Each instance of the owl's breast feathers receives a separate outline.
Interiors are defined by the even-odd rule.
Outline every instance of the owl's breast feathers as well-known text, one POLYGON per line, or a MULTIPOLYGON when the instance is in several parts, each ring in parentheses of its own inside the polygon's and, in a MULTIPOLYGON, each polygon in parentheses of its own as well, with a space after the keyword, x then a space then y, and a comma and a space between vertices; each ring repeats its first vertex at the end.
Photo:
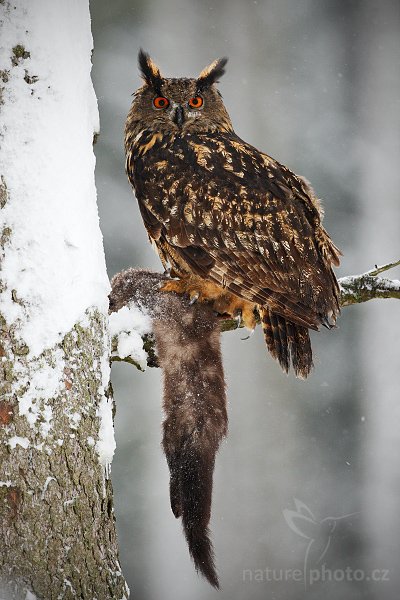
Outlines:
POLYGON ((319 202, 307 182, 276 161, 243 141, 232 132, 224 132, 183 135, 166 135, 143 130, 127 148, 127 173, 134 188, 149 236, 155 241, 163 263, 170 262, 179 273, 194 273, 228 289, 243 298, 270 309, 296 323, 315 329, 334 320, 339 310, 339 288, 330 264, 339 264, 339 252, 322 226, 319 202))

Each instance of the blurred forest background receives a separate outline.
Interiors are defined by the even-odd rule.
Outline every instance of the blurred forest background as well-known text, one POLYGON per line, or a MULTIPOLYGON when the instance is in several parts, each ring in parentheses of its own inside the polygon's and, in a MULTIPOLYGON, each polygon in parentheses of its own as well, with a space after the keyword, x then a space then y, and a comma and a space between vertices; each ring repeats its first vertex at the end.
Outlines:
MULTIPOLYGON (((112 468, 122 567, 135 600, 239 600, 364 599, 391 600, 399 597, 400 503, 400 301, 382 300, 344 309, 337 330, 311 335, 315 354, 315 371, 306 383, 284 375, 266 352, 260 330, 249 341, 241 341, 242 331, 223 334, 223 352, 228 386, 230 431, 217 458, 212 527, 222 591, 215 591, 194 572, 180 527, 169 509, 167 465, 161 450, 161 371, 149 368, 144 374, 127 365, 114 365, 112 376, 117 408, 116 423, 117 449, 112 468), (285 574, 286 569, 303 569, 307 547, 312 539, 307 566, 319 569, 357 571, 362 580, 322 581, 307 586, 285 574), (295 510, 294 498, 303 502, 316 517, 302 536, 287 525, 283 510, 295 510), (372 569, 388 570, 380 575, 387 581, 372 581, 372 569), (358 513, 334 522, 323 519, 358 513), (324 558, 316 562, 329 542, 324 558)), ((162 267, 150 246, 124 170, 123 130, 133 91, 141 84, 136 67, 139 46, 149 52, 166 76, 195 76, 216 57, 230 57, 220 88, 237 133, 311 181, 326 210, 325 225, 344 255, 339 275, 355 274, 400 257, 399 140, 400 110, 400 12, 398 0, 120 0, 91 0, 94 42, 93 77, 100 109, 101 133, 95 149, 97 157, 96 177, 109 276, 131 265, 158 270, 162 267)), ((398 278, 399 269, 386 274, 398 278)))

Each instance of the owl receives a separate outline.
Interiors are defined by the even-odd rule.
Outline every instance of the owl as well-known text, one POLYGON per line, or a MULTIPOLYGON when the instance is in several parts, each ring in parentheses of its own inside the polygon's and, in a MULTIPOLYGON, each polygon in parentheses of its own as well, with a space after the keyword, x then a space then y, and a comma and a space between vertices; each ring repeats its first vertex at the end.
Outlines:
POLYGON ((195 78, 165 78, 149 56, 141 50, 138 63, 145 83, 136 93, 126 122, 125 139, 126 169, 138 201, 142 217, 150 239, 154 243, 163 264, 178 281, 172 280, 164 286, 166 290, 189 294, 192 300, 212 300, 217 311, 235 317, 251 330, 260 318, 269 351, 287 373, 292 363, 295 375, 306 378, 312 366, 312 354, 308 329, 318 330, 321 325, 331 329, 339 312, 339 287, 331 266, 339 264, 339 251, 323 227, 321 205, 309 183, 272 158, 241 139, 235 132, 221 96, 215 84, 223 74, 227 59, 216 60, 195 78))
MULTIPOLYGON (((145 227, 165 269, 172 277, 163 284, 163 291, 189 295, 191 302, 209 302, 217 313, 234 318, 253 331, 257 322, 261 322, 268 350, 287 373, 292 365, 296 377, 306 378, 313 366, 309 330, 334 327, 339 311, 339 287, 331 266, 339 264, 340 253, 322 225, 323 212, 319 201, 308 182, 268 155, 242 140, 235 132, 216 83, 223 74, 227 59, 218 59, 202 70, 197 78, 165 78, 148 54, 140 50, 139 65, 144 84, 136 92, 127 118, 125 132, 126 170, 136 195, 145 227)), ((201 552, 196 567, 203 571, 201 552)))

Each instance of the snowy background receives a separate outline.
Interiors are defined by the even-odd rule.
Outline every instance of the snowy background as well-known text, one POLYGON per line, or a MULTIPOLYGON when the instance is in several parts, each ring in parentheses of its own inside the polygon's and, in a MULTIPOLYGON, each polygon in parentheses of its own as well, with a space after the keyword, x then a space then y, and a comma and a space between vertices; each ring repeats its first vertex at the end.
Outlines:
MULTIPOLYGON (((316 369, 306 383, 283 375, 266 352, 260 331, 245 343, 236 332, 222 336, 229 401, 230 433, 217 458, 212 527, 222 592, 216 592, 194 573, 180 528, 169 508, 167 465, 160 449, 161 375, 159 369, 140 373, 128 365, 114 365, 112 376, 117 406, 116 425, 117 449, 112 468, 122 566, 136 600, 309 599, 394 599, 399 596, 400 495, 399 302, 391 299, 344 309, 338 330, 312 335, 316 369), (305 584, 290 570, 303 568, 309 541, 308 565, 322 581, 305 584), (289 526, 287 510, 302 513, 301 530, 306 538, 289 526), (358 515, 328 521, 352 513, 358 515)), ((344 254, 340 275, 353 274, 400 257, 399 228, 400 18, 398 1, 237 0, 91 0, 94 42, 93 79, 100 107, 101 133, 95 151, 97 156, 96 179, 109 276, 131 265, 159 269, 159 261, 148 243, 136 203, 124 172, 123 130, 133 91, 140 85, 136 64, 139 46, 150 52, 164 74, 193 76, 218 56, 229 56, 228 69, 219 85, 238 134, 310 180, 326 208, 325 225, 344 254)), ((387 275, 399 277, 399 269, 387 275)))

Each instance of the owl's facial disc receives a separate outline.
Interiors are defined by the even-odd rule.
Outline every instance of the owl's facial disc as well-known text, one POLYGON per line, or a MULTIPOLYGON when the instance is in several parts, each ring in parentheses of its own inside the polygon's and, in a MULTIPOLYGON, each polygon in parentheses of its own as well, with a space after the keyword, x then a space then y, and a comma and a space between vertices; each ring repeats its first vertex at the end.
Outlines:
POLYGON ((167 78, 161 75, 159 68, 142 49, 139 53, 139 65, 144 84, 135 94, 130 113, 130 121, 135 124, 138 133, 142 127, 163 133, 174 133, 179 135, 202 132, 231 131, 232 127, 229 116, 223 103, 222 98, 215 85, 223 74, 227 59, 218 59, 202 70, 197 78, 167 78))
POLYGON ((202 82, 202 90, 199 89, 199 80, 186 78, 162 78, 155 83, 146 81, 143 87, 138 90, 135 94, 129 118, 136 123, 137 133, 144 128, 165 134, 175 134, 180 136, 193 133, 223 131, 232 131, 232 126, 228 114, 224 106, 221 95, 212 83, 206 88, 202 82))

